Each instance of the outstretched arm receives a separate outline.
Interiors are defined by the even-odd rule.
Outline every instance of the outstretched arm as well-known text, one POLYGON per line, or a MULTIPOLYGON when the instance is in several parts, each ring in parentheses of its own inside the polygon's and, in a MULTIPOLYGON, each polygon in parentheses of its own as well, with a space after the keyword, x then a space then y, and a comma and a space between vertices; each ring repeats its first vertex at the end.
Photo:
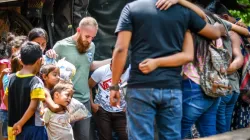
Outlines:
POLYGON ((206 15, 204 11, 194 4, 193 4, 190 2, 186 0, 158 0, 156 4, 157 8, 159 8, 161 10, 166 10, 171 6, 177 3, 179 3, 181 5, 190 9, 196 13, 203 19, 206 21, 207 21, 206 15))

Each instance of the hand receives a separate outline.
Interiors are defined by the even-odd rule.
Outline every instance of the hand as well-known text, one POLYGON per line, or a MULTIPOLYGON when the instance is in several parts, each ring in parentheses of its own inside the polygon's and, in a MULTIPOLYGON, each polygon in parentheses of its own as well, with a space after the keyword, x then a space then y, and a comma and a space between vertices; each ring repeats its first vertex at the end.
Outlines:
POLYGON ((21 133, 22 131, 22 125, 21 124, 17 122, 17 123, 14 124, 13 128, 12 132, 13 130, 13 135, 17 135, 21 133))
POLYGON ((156 4, 156 7, 160 9, 161 10, 166 10, 173 5, 177 3, 178 3, 179 0, 158 0, 156 4))
POLYGON ((4 75, 10 73, 11 73, 11 68, 6 68, 2 70, 2 74, 4 75))
POLYGON ((227 33, 225 27, 223 25, 218 23, 217 21, 214 25, 216 27, 220 30, 221 34, 221 36, 227 36, 227 33))
POLYGON ((155 70, 158 66, 158 65, 155 61, 155 59, 147 59, 143 61, 139 64, 139 69, 145 74, 147 74, 155 70))
POLYGON ((119 91, 111 90, 110 93, 110 105, 113 106, 120 108, 120 92, 119 91))
POLYGON ((239 21, 235 23, 235 24, 244 28, 248 28, 246 24, 242 22, 239 21))
POLYGON ((91 104, 92 111, 95 113, 99 110, 99 106, 101 105, 98 104, 91 104))
POLYGON ((46 52, 46 56, 48 56, 50 58, 56 59, 57 57, 57 56, 56 52, 52 49, 51 49, 46 52))

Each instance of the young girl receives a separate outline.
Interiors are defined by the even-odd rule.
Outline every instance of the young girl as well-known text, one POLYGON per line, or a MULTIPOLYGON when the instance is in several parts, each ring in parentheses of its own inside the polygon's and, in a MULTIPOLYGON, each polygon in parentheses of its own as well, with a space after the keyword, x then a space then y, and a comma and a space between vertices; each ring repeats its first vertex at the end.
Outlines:
POLYGON ((9 68, 10 64, 9 59, 11 55, 11 50, 9 46, 4 42, 1 42, 0 45, 0 73, 1 71, 0 80, 0 122, 2 122, 2 135, 4 138, 6 140, 8 139, 7 130, 8 116, 6 107, 3 102, 4 92, 4 88, 2 80, 4 76, 9 70, 5 68, 9 68))
MULTIPOLYGON (((29 32, 28 36, 28 40, 31 41, 35 42, 39 44, 43 52, 44 53, 46 49, 48 40, 48 36, 46 31, 44 29, 40 28, 34 28, 29 32)), ((55 59, 57 55, 56 54, 54 50, 50 49, 47 54, 43 56, 45 60, 45 64, 53 64, 55 63, 55 59)))
POLYGON ((51 97, 50 92, 59 81, 60 79, 60 75, 59 68, 55 65, 49 64, 47 65, 43 65, 40 70, 40 76, 44 83, 45 89, 45 104, 51 111, 55 112, 62 111, 63 109, 62 107, 57 104, 55 104, 51 97))
MULTIPOLYGON (((70 121, 70 116, 69 112, 65 110, 55 113, 50 110, 48 108, 45 110, 44 119, 46 126, 49 139, 50 140, 61 139, 70 140, 74 140, 72 126, 71 128, 70 121)), ((51 95, 55 103, 60 105, 66 108, 70 103, 73 95, 73 85, 69 82, 62 81, 58 83, 51 92, 51 95)))

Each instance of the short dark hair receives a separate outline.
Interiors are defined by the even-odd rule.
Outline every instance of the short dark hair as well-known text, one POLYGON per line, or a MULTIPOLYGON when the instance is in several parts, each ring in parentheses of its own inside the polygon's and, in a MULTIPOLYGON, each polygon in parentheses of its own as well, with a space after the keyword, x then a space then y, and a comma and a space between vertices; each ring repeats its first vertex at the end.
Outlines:
POLYGON ((42 37, 46 40, 47 43, 48 41, 48 34, 47 33, 44 29, 40 28, 33 28, 28 34, 28 40, 31 41, 32 41, 37 38, 42 37))
POLYGON ((12 54, 12 50, 10 46, 4 41, 3 40, 0 44, 0 59, 6 59, 10 58, 12 54))
POLYGON ((35 64, 35 63, 38 59, 42 57, 42 51, 39 44, 34 42, 27 42, 23 44, 21 48, 20 54, 21 56, 21 60, 24 65, 31 65, 35 64))
POLYGON ((62 80, 57 84, 55 85, 53 89, 52 89, 50 93, 52 98, 54 99, 54 95, 56 91, 57 92, 62 93, 60 92, 64 91, 68 89, 72 89, 73 91, 73 84, 71 82, 63 80, 62 80))
POLYGON ((216 2, 215 5, 215 9, 214 13, 220 15, 226 14, 230 16, 232 16, 226 6, 224 5, 220 2, 216 2))

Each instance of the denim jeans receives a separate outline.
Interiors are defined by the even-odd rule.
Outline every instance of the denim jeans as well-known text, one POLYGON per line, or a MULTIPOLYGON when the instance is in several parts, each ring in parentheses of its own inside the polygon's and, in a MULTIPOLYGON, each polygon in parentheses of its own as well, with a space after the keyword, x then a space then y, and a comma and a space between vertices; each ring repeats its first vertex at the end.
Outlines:
POLYGON ((129 140, 154 140, 154 121, 156 121, 156 125, 158 130, 159 140, 165 140, 169 139, 174 140, 181 140, 181 135, 180 133, 181 129, 182 107, 182 91, 179 89, 165 89, 143 88, 128 88, 126 94, 127 108, 126 113, 127 117, 128 137, 129 140))
POLYGON ((217 134, 222 133, 229 131, 230 131, 231 124, 233 112, 235 104, 239 96, 239 93, 235 92, 232 93, 232 94, 222 97, 221 96, 221 101, 219 105, 217 113, 217 117, 216 126, 217 134))
POLYGON ((216 115, 218 107, 220 100, 220 98, 214 98, 206 96, 204 92, 202 90, 200 86, 191 80, 189 79, 185 79, 187 80, 183 80, 183 109, 182 128, 181 133, 183 139, 189 133, 191 128, 193 124, 196 124, 196 126, 199 132, 201 137, 211 136, 216 134, 216 115))
POLYGON ((8 124, 8 112, 5 110, 1 110, 0 108, 0 121, 2 124, 2 129, 1 127, 2 132, 2 136, 5 138, 8 138, 8 134, 7 130, 8 124))

